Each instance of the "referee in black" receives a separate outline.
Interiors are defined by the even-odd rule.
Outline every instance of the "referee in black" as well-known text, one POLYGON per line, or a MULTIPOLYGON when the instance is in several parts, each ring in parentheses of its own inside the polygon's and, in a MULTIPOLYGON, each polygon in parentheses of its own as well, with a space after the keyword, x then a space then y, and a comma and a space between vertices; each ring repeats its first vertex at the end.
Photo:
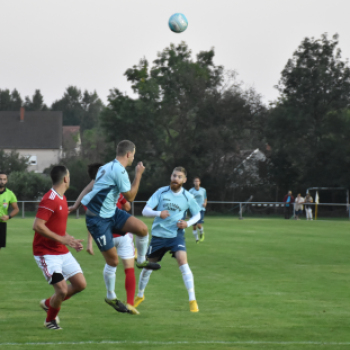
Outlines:
POLYGON ((0 250, 2 247, 6 247, 6 243, 7 221, 9 220, 19 213, 19 209, 17 203, 17 199, 14 193, 10 190, 6 188, 7 180, 8 182, 7 174, 0 170, 0 250), (11 204, 12 210, 10 214, 7 213, 11 204))

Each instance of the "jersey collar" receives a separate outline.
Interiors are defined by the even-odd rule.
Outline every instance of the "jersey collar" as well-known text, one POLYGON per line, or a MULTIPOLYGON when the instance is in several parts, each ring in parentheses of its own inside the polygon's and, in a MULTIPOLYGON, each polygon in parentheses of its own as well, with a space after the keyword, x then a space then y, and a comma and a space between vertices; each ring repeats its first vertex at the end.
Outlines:
POLYGON ((63 200, 63 197, 56 192, 52 187, 51 189, 59 198, 63 200))
POLYGON ((179 192, 173 192, 170 187, 170 191, 171 191, 173 195, 177 196, 183 193, 184 191, 184 189, 183 186, 179 192))

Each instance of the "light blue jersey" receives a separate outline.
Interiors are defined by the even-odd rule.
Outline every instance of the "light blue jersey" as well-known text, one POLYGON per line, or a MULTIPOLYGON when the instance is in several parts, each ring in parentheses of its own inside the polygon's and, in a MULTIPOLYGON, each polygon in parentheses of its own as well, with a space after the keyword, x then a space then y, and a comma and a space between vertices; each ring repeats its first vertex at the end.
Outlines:
POLYGON ((177 222, 186 218, 187 209, 188 209, 193 217, 200 212, 200 209, 192 194, 182 188, 178 193, 174 193, 168 185, 157 190, 148 201, 146 205, 157 211, 169 210, 170 217, 163 219, 157 216, 154 220, 152 227, 152 236, 167 238, 172 238, 177 236, 178 227, 177 226, 177 222))
POLYGON ((128 174, 125 168, 116 159, 99 168, 94 185, 91 192, 90 192, 84 196, 81 202, 92 212, 103 218, 110 218, 115 214, 116 206, 120 193, 128 192, 131 188, 131 186, 128 174))
POLYGON ((201 211, 205 211, 206 209, 203 205, 204 203, 207 198, 206 190, 200 186, 198 190, 194 187, 189 190, 189 191, 195 198, 199 206, 201 211))

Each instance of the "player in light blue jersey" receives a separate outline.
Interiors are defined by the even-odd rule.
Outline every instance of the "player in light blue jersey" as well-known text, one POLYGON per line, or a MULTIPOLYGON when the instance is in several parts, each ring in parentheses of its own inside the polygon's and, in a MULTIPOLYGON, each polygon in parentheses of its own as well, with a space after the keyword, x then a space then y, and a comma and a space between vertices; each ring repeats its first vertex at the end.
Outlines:
POLYGON ((119 312, 128 312, 128 309, 117 298, 115 292, 116 271, 118 263, 118 257, 116 248, 113 241, 113 233, 124 235, 129 232, 136 235, 136 244, 138 251, 138 260, 136 266, 140 268, 146 267, 149 269, 159 269, 160 265, 145 261, 145 257, 148 245, 148 230, 146 225, 141 221, 124 211, 115 207, 121 192, 128 201, 133 201, 137 194, 143 172, 146 169, 140 161, 135 168, 135 179, 131 185, 125 168, 132 165, 135 153, 135 145, 131 141, 125 140, 119 143, 117 147, 117 155, 115 159, 99 168, 95 180, 90 183, 83 191, 79 197, 82 197, 81 203, 87 207, 86 214, 86 224, 88 229, 105 259, 106 263, 103 273, 105 283, 107 290, 106 302, 119 312))
MULTIPOLYGON (((155 217, 152 227, 152 237, 147 255, 149 261, 154 263, 159 262, 167 251, 170 251, 177 260, 186 287, 189 295, 190 311, 195 312, 199 311, 195 296, 193 275, 188 265, 184 234, 184 229, 196 223, 200 218, 200 208, 194 198, 189 192, 182 188, 187 179, 187 175, 186 170, 182 167, 176 167, 171 176, 171 182, 170 186, 163 187, 157 190, 148 201, 144 209, 142 214, 147 217, 155 217), (188 221, 184 221, 185 220, 188 209, 193 217, 188 221)), ((138 294, 135 300, 134 306, 137 307, 144 299, 144 291, 150 277, 152 270, 144 268, 139 276, 138 294)))
POLYGON ((201 217, 199 221, 194 225, 193 226, 193 234, 195 238, 197 243, 200 241, 200 242, 204 241, 205 236, 204 235, 204 230, 203 226, 204 222, 204 218, 207 204, 207 194, 205 188, 201 187, 200 188, 201 181, 199 177, 195 177, 193 181, 194 187, 189 190, 189 191, 195 198, 197 202, 201 209, 200 213, 201 217), (198 239, 197 226, 200 232, 200 236, 198 239))

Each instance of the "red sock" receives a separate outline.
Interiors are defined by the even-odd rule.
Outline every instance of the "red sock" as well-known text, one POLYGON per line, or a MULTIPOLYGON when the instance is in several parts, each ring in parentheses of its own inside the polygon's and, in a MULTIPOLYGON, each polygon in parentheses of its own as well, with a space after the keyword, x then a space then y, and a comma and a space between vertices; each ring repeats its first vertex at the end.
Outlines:
POLYGON ((50 306, 48 311, 47 314, 46 322, 49 322, 55 319, 60 310, 60 308, 56 309, 50 306))
POLYGON ((50 303, 51 297, 45 300, 45 306, 49 308, 50 308, 50 303))
POLYGON ((136 280, 134 270, 134 268, 127 268, 129 269, 125 269, 125 287, 127 295, 127 303, 133 306, 134 304, 134 299, 136 287, 136 280))
MULTIPOLYGON (((49 309, 50 307, 50 303, 51 297, 45 300, 45 304, 49 309)), ((67 300, 71 298, 71 296, 66 296, 63 301, 67 300)))

